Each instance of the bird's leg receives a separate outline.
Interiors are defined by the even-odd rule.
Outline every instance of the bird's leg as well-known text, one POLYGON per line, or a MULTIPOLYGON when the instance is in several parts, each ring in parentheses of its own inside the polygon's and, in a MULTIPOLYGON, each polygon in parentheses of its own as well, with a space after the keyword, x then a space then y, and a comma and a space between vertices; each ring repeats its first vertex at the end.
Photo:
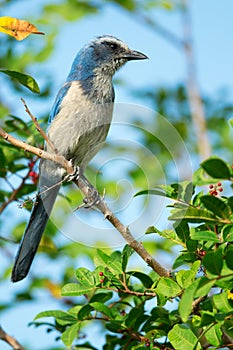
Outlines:
POLYGON ((87 185, 88 189, 88 195, 83 199, 84 205, 85 208, 89 208, 93 206, 101 201, 101 198, 99 193, 95 188, 82 173, 81 177, 82 181, 87 185))
POLYGON ((88 208, 86 209, 90 208, 100 202, 102 199, 99 193, 95 188, 82 173, 79 177, 78 180, 81 181, 87 187, 88 191, 88 192, 87 196, 83 199, 83 204, 74 209, 76 210, 82 208, 80 207, 88 208))
POLYGON ((74 171, 72 172, 74 173, 68 174, 64 177, 64 181, 67 182, 73 181, 74 180, 78 180, 78 179, 81 175, 80 167, 76 165, 74 165, 72 160, 69 160, 70 166, 73 167, 74 171))

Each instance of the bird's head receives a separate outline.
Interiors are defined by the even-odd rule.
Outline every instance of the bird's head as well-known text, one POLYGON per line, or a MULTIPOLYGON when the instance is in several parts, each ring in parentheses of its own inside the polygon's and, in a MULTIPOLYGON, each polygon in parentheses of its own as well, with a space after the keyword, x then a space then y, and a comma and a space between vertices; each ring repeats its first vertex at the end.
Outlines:
POLYGON ((138 60, 147 59, 148 57, 142 53, 138 51, 132 50, 122 41, 113 36, 107 35, 103 35, 105 36, 100 36, 90 42, 80 50, 76 59, 74 63, 73 69, 75 68, 79 70, 79 73, 83 73, 90 74, 90 72, 105 74, 112 76, 116 71, 128 61, 133 60, 138 60))
POLYGON ((101 70, 104 73, 112 75, 122 66, 128 61, 133 60, 138 60, 147 59, 148 57, 142 53, 138 51, 132 50, 122 41, 115 37, 108 35, 104 35, 106 36, 101 36, 91 42, 92 53, 92 57, 95 62, 97 70, 101 70))

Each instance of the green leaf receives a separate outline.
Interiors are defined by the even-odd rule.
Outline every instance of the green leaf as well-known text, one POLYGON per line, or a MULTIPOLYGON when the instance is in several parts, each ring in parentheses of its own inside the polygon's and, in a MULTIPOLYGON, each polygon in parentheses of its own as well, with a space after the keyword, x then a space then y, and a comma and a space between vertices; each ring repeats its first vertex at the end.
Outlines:
POLYGON ((189 240, 190 236, 189 227, 186 221, 185 220, 181 220, 178 225, 175 226, 175 230, 178 236, 181 240, 183 242, 186 244, 187 240, 189 240))
POLYGON ((217 237, 215 232, 211 231, 192 231, 190 237, 191 235, 191 239, 201 241, 201 240, 206 241, 217 242, 215 243, 219 242, 219 238, 217 237))
POLYGON ((199 278, 199 282, 195 295, 195 297, 202 297, 207 296, 210 290, 213 286, 215 284, 216 280, 214 279, 209 280, 207 277, 203 276, 204 277, 199 278))
POLYGON ((213 214, 208 211, 204 209, 189 207, 186 209, 177 209, 177 208, 171 211, 172 215, 170 215, 168 219, 174 221, 186 220, 191 223, 198 223, 205 222, 214 223, 218 223, 219 221, 213 214))
POLYGON ((123 249, 122 254, 122 258, 121 256, 122 262, 122 271, 125 272, 126 270, 127 265, 128 263, 129 257, 133 254, 134 250, 128 245, 126 244, 123 249))
POLYGON ((35 93, 40 93, 40 90, 38 85, 36 81, 30 76, 29 75, 14 71, 7 70, 3 69, 0 69, 0 72, 5 74, 17 80, 18 82, 26 87, 30 90, 35 93))
POLYGON ((78 296, 83 295, 87 293, 94 292, 95 288, 92 286, 87 286, 75 283, 71 283, 67 284, 63 287, 61 292, 62 294, 62 296, 78 296))
POLYGON ((108 262, 108 267, 113 273, 118 274, 122 274, 122 265, 121 258, 122 260, 121 253, 118 251, 116 251, 111 254, 110 259, 108 262))
POLYGON ((143 285, 147 288, 151 288, 151 287, 153 284, 153 280, 147 275, 141 272, 135 271, 130 271, 126 273, 128 274, 126 275, 129 275, 135 277, 141 281, 143 285))
POLYGON ((132 327, 132 329, 137 321, 137 319, 143 315, 143 309, 136 307, 135 307, 131 309, 125 320, 125 324, 127 328, 132 327))
POLYGON ((214 275, 220 275, 221 271, 223 267, 223 262, 222 251, 223 250, 219 249, 215 252, 207 252, 203 259, 203 264, 208 272, 209 272, 214 275))
POLYGON ((213 324, 208 331, 204 333, 204 335, 207 340, 211 345, 218 346, 221 344, 222 339, 222 335, 221 324, 213 324))
POLYGON ((227 224, 229 225, 225 225, 222 230, 223 241, 224 240, 226 242, 233 242, 233 225, 231 224, 227 224))
POLYGON ((98 249, 97 248, 97 252, 100 262, 103 263, 103 266, 108 266, 108 262, 110 261, 110 256, 104 253, 102 250, 98 249))
POLYGON ((79 310, 77 315, 79 320, 81 321, 90 316, 91 311, 95 310, 94 309, 90 304, 87 304, 85 305, 79 310))
POLYGON ((104 303, 110 300, 113 296, 113 292, 109 292, 108 291, 104 292, 99 292, 93 295, 89 301, 89 303, 96 302, 100 302, 104 303))
POLYGON ((170 240, 178 244, 183 245, 184 245, 182 241, 178 236, 174 230, 165 230, 161 231, 154 226, 149 226, 151 227, 148 227, 145 233, 146 234, 157 233, 162 237, 170 240))
POLYGON ((113 315, 111 309, 106 306, 106 305, 101 302, 94 302, 90 303, 90 307, 91 305, 95 310, 104 314, 109 318, 112 319, 113 317, 113 315))
POLYGON ((233 309, 228 300, 228 293, 226 290, 225 292, 218 294, 214 295, 213 297, 213 301, 216 307, 219 311, 224 313, 231 312, 233 311, 233 309))
POLYGON ((183 322, 185 322, 188 320, 188 316, 189 316, 192 310, 192 305, 194 298, 195 293, 197 289, 199 282, 199 280, 194 281, 189 287, 186 288, 183 294, 179 304, 179 312, 183 322))
POLYGON ((233 246, 231 245, 227 246, 227 247, 225 255, 225 258, 227 266, 232 270, 233 270, 233 246))
POLYGON ((205 170, 208 175, 214 178, 223 179, 229 179, 231 176, 231 172, 230 168, 227 163, 226 163, 221 159, 216 157, 214 158, 210 158, 201 163, 201 167, 205 170))
POLYGON ((188 326, 184 324, 176 324, 168 334, 169 340, 176 350, 197 350, 201 349, 197 338, 188 326))
POLYGON ((66 320, 73 322, 77 319, 68 313, 60 310, 48 310, 46 311, 40 312, 39 315, 38 313, 34 319, 34 320, 45 317, 53 317, 57 319, 66 320))
POLYGON ((187 252, 189 253, 183 253, 177 257, 173 265, 173 269, 175 269, 179 267, 188 263, 196 261, 196 257, 197 258, 195 253, 191 253, 187 252))
POLYGON ((177 296, 181 291, 181 289, 177 283, 170 278, 166 277, 162 277, 159 281, 157 286, 156 288, 156 292, 157 292, 161 295, 165 296, 166 298, 173 297, 177 296))
POLYGON ((65 346, 70 347, 75 339, 78 337, 78 333, 80 328, 80 322, 78 322, 69 327, 65 330, 61 337, 61 339, 63 342, 65 346))
POLYGON ((95 280, 92 272, 89 270, 85 268, 80 268, 76 270, 76 276, 81 285, 89 287, 91 286, 94 287, 95 285, 95 280))
POLYGON ((183 190, 182 189, 182 187, 178 184, 173 184, 171 185, 160 185, 156 186, 152 189, 140 191, 138 192, 134 195, 135 197, 141 195, 149 194, 150 195, 157 195, 165 197, 172 199, 177 199, 179 195, 179 191, 183 190))
POLYGON ((231 214, 231 210, 229 206, 220 199, 214 196, 209 195, 205 195, 200 198, 200 199, 203 204, 205 207, 207 209, 212 212, 217 216, 224 219, 229 219, 229 217, 231 214))
POLYGON ((192 266, 190 270, 181 270, 177 272, 176 278, 177 282, 182 288, 187 287, 194 282, 195 278, 200 266, 200 261, 195 261, 192 266))

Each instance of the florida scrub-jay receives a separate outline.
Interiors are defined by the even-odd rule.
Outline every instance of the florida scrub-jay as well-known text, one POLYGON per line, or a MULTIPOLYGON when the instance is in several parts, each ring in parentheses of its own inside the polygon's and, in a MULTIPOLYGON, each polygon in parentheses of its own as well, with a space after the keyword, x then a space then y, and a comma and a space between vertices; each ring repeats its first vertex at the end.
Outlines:
MULTIPOLYGON (((112 78, 115 72, 128 61, 146 59, 147 56, 137 51, 132 50, 122 41, 112 36, 107 35, 96 38, 83 47, 76 56, 66 81, 58 93, 50 114, 47 134, 58 153, 62 155, 74 165, 79 167, 79 173, 83 173, 86 166, 103 145, 111 122, 114 98, 114 89, 112 83, 112 78)), ((12 281, 16 282, 26 278, 39 244, 60 187, 59 183, 64 176, 64 170, 57 164, 48 160, 42 159, 40 163, 38 193, 33 209, 16 257, 12 272, 12 281)), ((44 148, 49 152, 54 152, 48 144, 44 148)))

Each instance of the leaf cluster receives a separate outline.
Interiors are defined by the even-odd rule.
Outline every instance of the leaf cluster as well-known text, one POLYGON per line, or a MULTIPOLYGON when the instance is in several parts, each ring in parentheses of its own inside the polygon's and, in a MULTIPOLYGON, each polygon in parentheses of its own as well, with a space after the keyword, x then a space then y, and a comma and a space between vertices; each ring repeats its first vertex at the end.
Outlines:
MULTIPOLYGON (((173 245, 178 245, 183 248, 173 263, 173 269, 170 277, 161 277, 154 272, 146 273, 128 267, 133 251, 127 244, 122 251, 114 251, 110 255, 99 249, 94 259, 96 267, 93 271, 83 268, 76 269, 76 282, 66 284, 62 289, 62 296, 67 297, 78 297, 75 306, 65 312, 58 310, 43 311, 35 318, 53 317, 54 322, 52 327, 61 333, 61 339, 67 347, 73 346, 80 347, 95 348, 95 344, 83 341, 82 336, 88 323, 99 320, 105 330, 105 344, 103 349, 114 349, 118 347, 122 348, 133 349, 155 348, 160 349, 215 349, 226 346, 232 342, 233 312, 233 266, 232 261, 233 245, 233 214, 232 197, 221 196, 215 196, 201 192, 196 193, 194 184, 205 185, 208 178, 209 183, 214 183, 220 179, 232 183, 232 167, 219 158, 211 158, 202 163, 198 175, 194 174, 193 183, 187 182, 169 185, 161 185, 148 191, 142 191, 136 195, 143 195, 148 192, 152 195, 161 195, 170 198, 174 203, 170 205, 171 213, 169 220, 173 222, 173 229, 161 231, 154 227, 148 228, 146 234, 155 234, 171 241, 173 245), (202 170, 203 182, 199 176, 202 170)), ((47 325, 42 320, 41 325, 47 325)))

